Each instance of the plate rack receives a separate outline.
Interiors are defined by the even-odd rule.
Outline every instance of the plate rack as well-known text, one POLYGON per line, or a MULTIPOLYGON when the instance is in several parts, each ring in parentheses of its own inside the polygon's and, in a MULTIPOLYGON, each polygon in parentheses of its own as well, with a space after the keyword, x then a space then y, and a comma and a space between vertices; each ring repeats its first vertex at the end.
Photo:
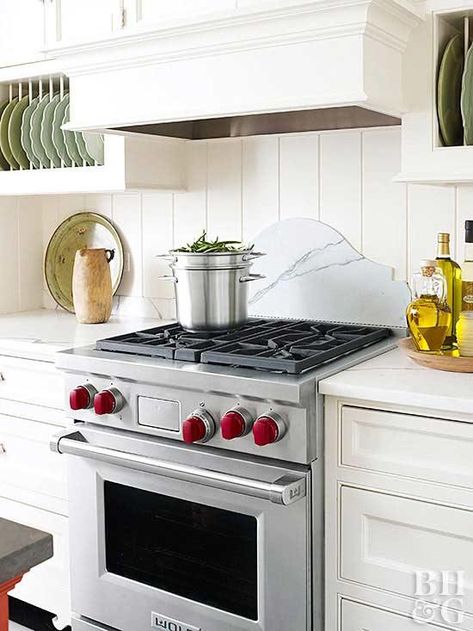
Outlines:
MULTIPOLYGON (((38 96, 40 101, 43 97, 48 96, 50 102, 58 94, 60 102, 69 92, 69 79, 64 75, 41 77, 21 81, 13 82, 6 85, 7 91, 6 96, 9 103, 18 97, 20 101, 23 97, 28 96, 28 104, 31 104, 34 99, 38 96)), ((61 156, 60 161, 55 163, 49 158, 49 165, 42 160, 36 166, 30 159, 28 169, 24 166, 20 165, 16 169, 12 166, 1 169, 4 171, 25 171, 34 170, 65 169, 81 167, 102 166, 104 161, 98 161, 94 159, 85 160, 82 156, 79 161, 78 155, 73 156, 68 153, 70 159, 68 165, 61 156)), ((63 134, 70 134, 77 143, 77 139, 85 144, 84 137, 81 132, 68 131, 64 131, 63 134)))

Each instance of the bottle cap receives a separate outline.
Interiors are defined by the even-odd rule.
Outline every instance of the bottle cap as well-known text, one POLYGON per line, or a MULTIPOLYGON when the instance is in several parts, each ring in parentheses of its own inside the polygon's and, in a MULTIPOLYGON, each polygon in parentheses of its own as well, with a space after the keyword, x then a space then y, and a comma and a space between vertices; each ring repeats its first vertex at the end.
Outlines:
POLYGON ((421 268, 427 267, 431 267, 436 268, 437 266, 437 261, 432 259, 422 259, 420 264, 421 268))
POLYGON ((438 243, 449 243, 450 241, 450 235, 449 233, 441 232, 442 233, 438 233, 437 239, 438 243))
POLYGON ((473 243, 473 220, 466 220, 465 223, 465 242, 469 243, 473 243))

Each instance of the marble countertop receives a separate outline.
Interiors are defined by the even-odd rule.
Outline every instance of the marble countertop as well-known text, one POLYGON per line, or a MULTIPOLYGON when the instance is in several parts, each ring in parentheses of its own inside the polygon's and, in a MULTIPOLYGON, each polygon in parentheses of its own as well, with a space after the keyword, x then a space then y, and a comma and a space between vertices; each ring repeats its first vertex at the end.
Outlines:
POLYGON ((53 539, 51 534, 7 520, 0 518, 0 583, 4 583, 10 580, 22 575, 33 567, 43 562, 52 557, 53 553, 53 539))
POLYGON ((43 361, 54 361, 54 355, 57 351, 95 343, 99 339, 137 330, 149 328, 166 323, 157 319, 133 317, 112 316, 108 323, 93 325, 79 324, 74 315, 61 310, 51 310, 43 309, 38 311, 24 312, 0 316, 0 355, 6 355, 43 361))
POLYGON ((380 404, 385 403, 440 411, 452 413, 473 414, 473 374, 448 372, 429 369, 420 366, 407 357, 401 350, 395 349, 328 378, 320 382, 320 393, 348 399, 352 398, 380 404))

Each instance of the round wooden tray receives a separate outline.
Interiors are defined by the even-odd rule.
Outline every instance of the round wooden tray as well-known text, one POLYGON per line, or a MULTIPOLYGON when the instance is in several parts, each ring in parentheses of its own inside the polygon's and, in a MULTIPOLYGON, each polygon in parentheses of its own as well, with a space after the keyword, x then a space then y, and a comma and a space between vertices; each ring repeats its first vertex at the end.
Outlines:
POLYGON ((444 351, 439 354, 420 352, 416 349, 412 338, 406 338, 399 341, 399 347, 414 361, 420 365, 429 368, 446 371, 453 372, 473 373, 473 357, 462 357, 458 355, 458 350, 444 351))

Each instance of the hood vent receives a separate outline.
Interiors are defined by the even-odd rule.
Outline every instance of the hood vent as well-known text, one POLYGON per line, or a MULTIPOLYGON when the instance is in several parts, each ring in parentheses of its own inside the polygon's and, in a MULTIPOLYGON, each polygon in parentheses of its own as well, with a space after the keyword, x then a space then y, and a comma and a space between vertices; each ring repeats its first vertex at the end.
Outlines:
POLYGON ((240 116, 189 121, 131 126, 116 128, 120 132, 126 132, 194 140, 198 140, 301 132, 401 125, 401 119, 355 106, 345 107, 240 116))
POLYGON ((404 109, 402 99, 402 57, 411 31, 421 20, 420 3, 413 0, 319 0, 312 1, 280 0, 255 4, 258 8, 240 8, 222 15, 176 24, 162 24, 154 30, 130 32, 108 40, 50 50, 70 78, 71 116, 67 129, 110 131, 114 133, 134 132, 188 139, 201 139, 390 125, 397 125, 404 109))

